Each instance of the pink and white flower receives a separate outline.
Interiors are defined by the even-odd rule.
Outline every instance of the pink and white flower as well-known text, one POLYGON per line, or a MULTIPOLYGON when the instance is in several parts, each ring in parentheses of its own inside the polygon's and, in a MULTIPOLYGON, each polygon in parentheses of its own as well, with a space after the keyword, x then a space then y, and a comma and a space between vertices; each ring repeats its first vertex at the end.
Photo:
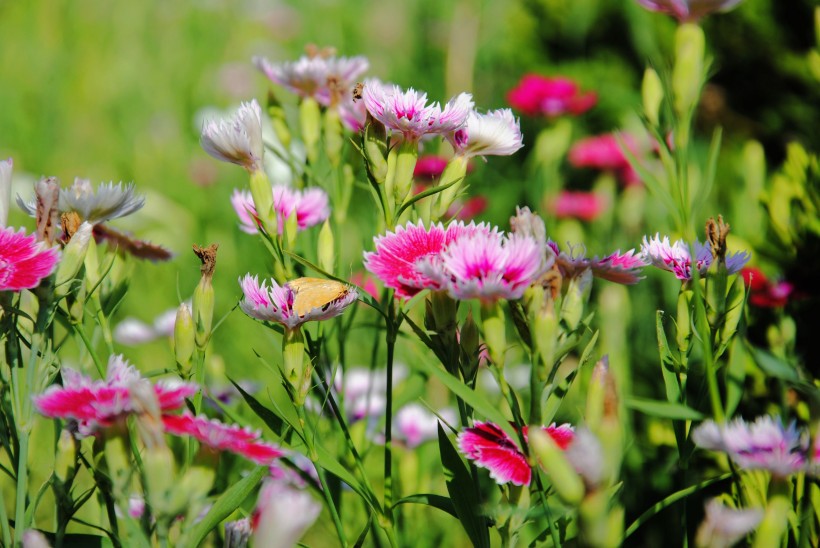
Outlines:
POLYGON ((816 466, 818 455, 816 446, 809 459, 808 436, 802 434, 793 422, 786 427, 781 421, 770 416, 761 416, 753 423, 747 423, 741 418, 726 424, 719 424, 711 420, 705 421, 692 431, 692 439, 697 446, 709 450, 725 452, 740 468, 748 470, 760 469, 769 471, 773 476, 784 477, 807 470, 807 461, 811 460, 811 465, 816 466))
POLYGON ((644 154, 635 138, 627 134, 623 134, 619 137, 614 134, 605 134, 581 139, 570 148, 568 158, 571 165, 581 168, 586 167, 606 171, 614 172, 625 185, 631 185, 640 183, 640 179, 630 163, 621 146, 621 142, 633 156, 640 158, 644 154))
MULTIPOLYGON (((420 404, 412 403, 401 408, 395 416, 394 423, 393 439, 404 442, 408 448, 412 449, 427 441, 437 439, 438 433, 439 417, 420 404)), ((454 423, 457 417, 453 409, 443 409, 438 414, 447 422, 454 423)))
POLYGON ((574 191, 562 190, 550 203, 550 209, 556 218, 576 218, 585 221, 593 221, 603 212, 606 207, 604 200, 598 195, 592 192, 574 191))
POLYGON ((458 155, 468 158, 478 156, 507 156, 511 155, 523 147, 523 137, 520 130, 519 122, 513 115, 511 109, 501 109, 483 114, 471 110, 464 126, 446 137, 458 155))
POLYGON ((405 91, 396 85, 389 86, 369 79, 364 85, 362 99, 368 111, 372 116, 394 132, 400 133, 406 141, 418 141, 423 135, 446 135, 462 128, 466 123, 474 105, 471 94, 462 93, 452 98, 442 109, 439 103, 427 104, 427 95, 412 88, 405 91))
MULTIPOLYGON (((283 233, 286 220, 292 215, 296 215, 298 229, 303 230, 324 222, 330 215, 328 197, 324 190, 314 187, 303 190, 294 189, 284 185, 274 185, 272 189, 273 195, 273 205, 277 218, 279 235, 283 233)), ((241 190, 235 189, 231 198, 231 202, 240 220, 240 229, 249 234, 258 234, 258 226, 257 215, 252 196, 249 190, 241 190)))
POLYGON ((209 120, 204 123, 201 133, 200 143, 204 150, 213 157, 219 160, 239 165, 252 172, 263 169, 264 144, 262 139, 261 110, 259 105, 255 99, 248 103, 242 103, 235 115, 230 118, 218 120, 209 120))
POLYGON ((289 548, 295 545, 307 530, 316 520, 321 512, 321 505, 313 499, 309 492, 297 489, 284 482, 273 480, 266 480, 260 490, 258 502, 251 519, 251 526, 253 530, 253 545, 282 548, 289 548))
POLYGON ((53 272, 59 260, 59 253, 56 248, 46 248, 42 243, 38 243, 34 234, 26 235, 24 229, 17 231, 9 226, 8 228, 0 228, 0 291, 19 291, 36 287, 40 284, 41 280, 53 272))
POLYGON ((282 86, 301 97, 312 98, 324 106, 331 106, 341 102, 344 94, 351 95, 356 81, 369 67, 369 61, 364 56, 346 57, 325 57, 320 55, 310 56, 305 55, 296 61, 277 63, 272 63, 263 57, 254 57, 253 62, 271 81, 282 86))
POLYGON ((296 301, 297 292, 287 283, 281 286, 273 279, 259 283, 258 278, 248 274, 239 281, 245 295, 239 305, 247 315, 258 320, 280 323, 289 329, 293 329, 305 322, 326 320, 342 314, 347 307, 358 299, 358 291, 349 285, 337 296, 326 302, 322 301, 300 314, 297 310, 296 301))
POLYGON ((179 415, 163 415, 162 420, 165 431, 173 435, 182 436, 190 436, 198 440, 201 444, 218 451, 228 451, 242 456, 260 465, 268 465, 285 453, 281 449, 269 443, 260 440, 261 433, 247 428, 225 424, 215 419, 210 419, 204 416, 195 416, 186 411, 179 415))
POLYGON ((535 238, 516 233, 504 235, 495 230, 491 232, 479 232, 461 237, 454 241, 437 257, 428 257, 417 263, 417 270, 435 285, 448 292, 453 298, 461 300, 476 298, 486 301, 505 299, 513 300, 521 298, 525 290, 551 267, 553 258, 545 254, 545 250, 539 246, 535 238))
MULTIPOLYGON (((144 384, 150 385, 150 381, 142 377, 138 370, 127 362, 121 355, 112 355, 109 361, 105 380, 94 380, 68 367, 62 367, 63 386, 51 386, 42 394, 34 398, 35 405, 40 413, 49 417, 71 419, 78 421, 80 435, 84 436, 93 433, 97 428, 109 426, 119 418, 131 413, 141 412, 142 407, 132 397, 132 392, 144 384)), ((186 398, 198 392, 195 385, 174 380, 162 380, 152 386, 153 392, 157 399, 160 410, 164 412, 182 407, 186 398)))
MULTIPOLYGON (((501 485, 510 482, 515 485, 524 486, 529 485, 533 471, 528 463, 527 458, 518 445, 504 430, 497 425, 489 422, 476 422, 473 427, 465 429, 458 437, 458 444, 461 451, 467 458, 474 461, 476 465, 489 470, 491 478, 501 485)), ((574 438, 574 429, 568 424, 557 426, 553 424, 547 427, 542 427, 543 431, 551 437, 561 449, 566 449, 574 438)), ((527 427, 523 427, 524 435, 526 440, 527 427)))
POLYGON ((427 229, 420 220, 416 225, 409 221, 406 225, 397 227, 395 231, 374 238, 375 251, 364 253, 364 267, 376 276, 388 287, 396 290, 396 296, 407 299, 425 289, 437 290, 441 288, 440 282, 432 279, 418 269, 421 262, 436 259, 449 244, 463 236, 480 232, 489 233, 489 226, 482 223, 477 225, 472 223, 466 225, 462 222, 452 222, 446 228, 440 223, 431 225, 427 229))
MULTIPOLYGON (((135 212, 144 206, 145 197, 135 194, 135 185, 131 183, 125 185, 121 182, 116 185, 112 182, 100 184, 95 191, 90 181, 77 177, 71 187, 59 189, 59 195, 57 209, 60 213, 69 212, 76 212, 82 220, 94 225, 125 216, 135 212)), ((36 216, 37 208, 36 199, 26 202, 18 195, 17 202, 21 209, 33 217, 36 216)), ((40 182, 40 185, 49 184, 53 186, 58 186, 58 180, 51 178, 40 182)))
POLYGON ((696 539, 696 545, 713 548, 723 547, 727 548, 733 546, 758 527, 764 516, 763 508, 738 509, 725 506, 716 497, 708 501, 705 506, 705 517, 698 529, 696 539))
POLYGON ((511 106, 529 116, 542 115, 555 117, 566 114, 577 115, 584 113, 597 103, 597 96, 594 92, 582 93, 576 83, 568 78, 560 77, 546 77, 534 74, 527 74, 521 80, 518 85, 507 94, 507 100, 511 106))
POLYGON ((727 11, 733 8, 743 0, 637 0, 642 6, 652 11, 664 13, 673 16, 680 22, 688 22, 695 21, 710 13, 718 11, 722 12, 727 11))
MULTIPOLYGON (((673 245, 666 236, 661 239, 658 233, 654 238, 650 239, 644 236, 641 251, 642 258, 649 264, 674 273, 678 279, 686 281, 692 279, 692 269, 693 259, 688 245, 682 240, 676 240, 673 245)), ((694 244, 695 248, 695 256, 694 263, 701 276, 706 274, 713 261, 712 255, 709 247, 696 240, 694 244)), ((725 262, 728 273, 733 274, 739 271, 750 259, 750 255, 744 251, 726 254, 725 262)))

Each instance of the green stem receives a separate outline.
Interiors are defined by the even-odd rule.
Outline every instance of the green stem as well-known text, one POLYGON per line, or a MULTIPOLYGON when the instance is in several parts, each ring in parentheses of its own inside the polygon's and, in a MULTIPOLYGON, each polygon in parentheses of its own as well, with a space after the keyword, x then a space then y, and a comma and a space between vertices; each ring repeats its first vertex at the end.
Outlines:
POLYGON ((384 501, 383 508, 384 514, 385 530, 392 529, 393 523, 392 507, 394 498, 393 493, 392 462, 392 429, 393 407, 393 366, 395 345, 397 336, 397 331, 395 307, 395 301, 390 294, 387 321, 387 336, 386 340, 387 354, 386 385, 385 438, 384 473, 384 501))
POLYGON ((74 331, 78 334, 89 353, 100 376, 104 379, 106 376, 106 372, 105 368, 98 358, 93 346, 93 344, 90 340, 80 324, 72 324, 74 331))
POLYGON ((10 525, 5 504, 5 497, 0 495, 0 527, 2 530, 2 538, 4 546, 11 546, 11 540, 10 525))
POLYGON ((25 520, 26 503, 28 476, 27 461, 29 438, 29 430, 18 431, 19 448, 18 459, 16 500, 15 523, 15 543, 22 546, 22 536, 27 527, 25 520))

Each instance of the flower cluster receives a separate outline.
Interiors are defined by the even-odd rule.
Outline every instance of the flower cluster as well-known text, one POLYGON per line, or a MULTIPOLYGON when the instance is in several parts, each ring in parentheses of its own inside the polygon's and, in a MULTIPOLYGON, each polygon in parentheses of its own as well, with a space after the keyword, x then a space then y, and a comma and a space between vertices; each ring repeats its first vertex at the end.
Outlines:
POLYGON ((812 451, 808 446, 808 436, 798 430, 794 422, 785 427, 780 419, 776 419, 769 416, 761 416, 755 422, 750 424, 741 419, 737 419, 727 424, 721 424, 708 420, 697 427, 692 434, 692 438, 696 445, 705 449, 724 452, 741 468, 748 470, 760 469, 769 471, 773 476, 784 477, 807 470, 816 474, 818 460, 820 460, 820 446, 816 443, 812 451))
MULTIPOLYGON (((526 456, 515 441, 501 428, 497 425, 489 422, 476 422, 473 427, 465 429, 458 437, 458 444, 460 449, 468 459, 473 460, 477 466, 488 469, 492 478, 499 484, 511 482, 515 485, 524 486, 530 484, 532 472, 526 456)), ((574 437, 574 429, 568 423, 558 426, 554 424, 541 429, 550 436, 561 449, 567 449, 574 437)), ((525 440, 527 435, 527 427, 522 430, 525 440)))
POLYGON ((568 78, 560 77, 546 77, 534 74, 527 74, 521 80, 518 85, 507 94, 507 100, 512 107, 530 116, 542 115, 550 117, 555 117, 567 114, 579 115, 591 109, 597 102, 597 95, 592 92, 582 93, 576 83, 568 78))
MULTIPOLYGON (((279 234, 283 234, 285 221, 292 215, 296 215, 298 229, 303 230, 321 223, 329 217, 330 212, 328 202, 328 197, 324 190, 314 187, 303 190, 294 189, 284 185, 273 185, 272 189, 273 197, 273 209, 276 214, 279 234)), ((258 234, 259 221, 250 190, 241 190, 235 189, 231 197, 231 203, 239 218, 241 230, 249 234, 258 234)))
MULTIPOLYGON (((692 279, 692 269, 693 259, 688 245, 682 240, 677 240, 672 244, 667 236, 662 238, 658 234, 650 239, 644 236, 641 252, 642 258, 649 264, 661 269, 673 272, 678 279, 686 281, 692 279)), ((709 247, 696 240, 694 244, 695 248, 694 264, 701 276, 706 274, 713 261, 713 257, 709 247)), ((750 259, 748 252, 742 251, 726 255, 725 262, 728 273, 733 274, 738 272, 750 259)))

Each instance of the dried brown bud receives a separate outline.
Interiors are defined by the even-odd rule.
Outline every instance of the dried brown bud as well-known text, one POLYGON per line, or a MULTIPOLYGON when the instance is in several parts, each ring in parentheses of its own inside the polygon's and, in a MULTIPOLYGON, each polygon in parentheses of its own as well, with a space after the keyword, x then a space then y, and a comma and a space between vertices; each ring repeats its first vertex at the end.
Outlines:
POLYGON ((35 184, 36 206, 36 216, 37 236, 38 240, 47 242, 50 246, 54 241, 55 226, 58 221, 58 208, 60 188, 58 180, 54 177, 50 177, 42 179, 35 184))
POLYGON ((714 259, 719 262, 725 262, 725 257, 727 249, 726 242, 726 238, 730 230, 730 226, 723 221, 722 215, 719 215, 717 222, 713 217, 707 221, 705 229, 707 242, 710 246, 711 253, 714 259))
POLYGON ((78 213, 74 211, 62 213, 60 217, 62 232, 62 239, 64 243, 68 243, 79 228, 82 222, 82 221, 78 213))
POLYGON ((213 244, 203 247, 193 244, 193 251, 202 262, 201 269, 201 274, 202 278, 210 281, 214 274, 218 244, 213 244))

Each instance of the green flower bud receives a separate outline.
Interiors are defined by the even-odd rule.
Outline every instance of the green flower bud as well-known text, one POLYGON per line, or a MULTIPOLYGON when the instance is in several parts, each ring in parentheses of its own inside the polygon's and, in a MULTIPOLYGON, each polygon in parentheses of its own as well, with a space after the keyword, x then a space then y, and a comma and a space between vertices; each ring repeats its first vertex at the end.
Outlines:
POLYGON ((175 469, 173 455, 168 446, 154 446, 146 449, 142 458, 149 505, 157 516, 174 516, 174 498, 180 486, 175 480, 175 469))
POLYGON ((323 120, 324 124, 324 138, 325 152, 330 162, 334 167, 338 167, 341 162, 342 151, 344 144, 343 128, 337 108, 330 108, 325 111, 323 120))
POLYGON ((584 309, 590 293, 592 282, 592 272, 589 268, 581 273, 570 279, 568 284, 567 291, 561 306, 561 317, 567 324, 572 331, 577 328, 584 314, 584 309))
POLYGON ((271 184, 266 174, 262 169, 251 172, 250 177, 249 186, 257 216, 260 220, 265 231, 272 236, 278 234, 278 225, 276 215, 273 209, 273 194, 271 184))
POLYGON ((286 380, 293 390, 294 402, 298 405, 303 405, 307 390, 303 385, 306 376, 309 388, 310 376, 310 367, 305 365, 305 343, 304 336, 301 331, 301 326, 291 329, 286 328, 283 340, 283 361, 284 369, 283 373, 286 380))
POLYGON ((285 150, 289 150, 291 142, 291 133, 286 118, 284 109, 272 91, 268 92, 267 106, 268 112, 274 132, 280 142, 283 146, 285 150))
POLYGON ((662 83, 656 71, 651 68, 646 68, 642 84, 642 96, 644 113, 647 119, 653 126, 658 127, 659 123, 660 108, 664 97, 664 92, 662 83))
POLYGON ((693 290, 686 284, 682 284, 677 303, 676 332, 676 339, 678 348, 682 355, 686 356, 690 350, 692 334, 692 317, 691 319, 692 308, 693 290))
POLYGON ((215 468, 211 466, 199 466, 195 465, 188 469, 169 494, 167 501, 168 509, 167 515, 179 515, 184 513, 193 518, 200 512, 208 493, 212 487, 215 477, 215 468))
POLYGON ((335 269, 335 249, 334 236, 328 219, 324 223, 319 233, 318 240, 318 247, 317 254, 320 267, 327 272, 333 273, 335 269))
POLYGON ((301 101, 299 108, 299 116, 302 140, 305 145, 308 159, 311 163, 315 163, 318 157, 318 145, 321 134, 321 114, 320 107, 317 101, 311 98, 306 98, 301 101))
POLYGON ((56 477, 60 482, 65 483, 71 477, 73 477, 77 460, 77 442, 75 438, 69 431, 64 429, 61 432, 57 445, 57 451, 55 460, 54 471, 56 477))
POLYGON ((401 206, 412 191, 413 174, 418 157, 418 143, 414 141, 403 141, 392 149, 388 155, 388 168, 385 189, 389 200, 392 191, 392 197, 396 206, 401 206))
POLYGON ((504 367, 505 355, 507 345, 506 338, 506 326, 505 317, 500 303, 497 302, 492 304, 482 305, 481 309, 482 323, 484 334, 484 339, 487 345, 491 360, 494 365, 500 369, 504 367))
POLYGON ((773 478, 770 483, 768 500, 764 516, 755 536, 753 548, 765 548, 775 546, 781 546, 783 536, 788 527, 790 514, 792 510, 792 506, 789 494, 789 482, 783 479, 773 478))
POLYGON ((672 87, 674 94, 674 107, 679 116, 687 117, 689 113, 697 104, 705 77, 705 38, 702 28, 695 24, 683 24, 678 27, 675 38, 675 61, 672 73, 672 87))
POLYGON ((284 225, 284 236, 285 248, 292 250, 295 246, 298 233, 299 232, 297 215, 294 210, 285 220, 284 225))
POLYGON ((83 265, 85 258, 92 236, 93 226, 87 222, 83 222, 79 229, 73 235, 63 251, 62 257, 57 269, 55 281, 55 293, 58 299, 68 294, 71 287, 71 283, 75 278, 83 265))
POLYGON ((464 187, 464 179, 467 173, 468 159, 465 157, 457 155, 448 163, 441 175, 438 185, 440 187, 451 185, 437 195, 438 199, 435 214, 435 218, 443 218, 464 187))
POLYGON ((212 279, 215 267, 218 244, 212 244, 206 247, 194 246, 194 252, 202 261, 200 281, 194 291, 192 300, 193 316, 195 327, 195 340, 197 347, 201 349, 206 346, 211 334, 214 306, 214 290, 212 284, 212 279))
POLYGON ((386 136, 386 130, 383 124, 379 121, 371 117, 368 112, 367 120, 362 137, 362 145, 364 154, 370 175, 377 184, 384 184, 386 179, 388 168, 387 162, 388 150, 386 136))
POLYGON ((177 311, 174 328, 174 347, 175 357, 180 375, 184 378, 190 377, 192 361, 195 345, 195 326, 191 310, 187 303, 182 303, 177 311))
POLYGON ((560 498, 568 505, 577 506, 584 497, 585 489, 582 480, 566 458, 563 452, 551 437, 539 427, 530 427, 528 432, 529 446, 534 456, 547 475, 560 498))
MULTIPOLYGON (((128 442, 128 433, 124 424, 119 424, 112 428, 107 429, 104 444, 104 453, 108 470, 108 474, 111 480, 114 494, 116 498, 120 498, 127 493, 131 475, 130 452, 130 448, 128 442)), ((163 477, 163 482, 167 481, 167 477, 163 477)))

